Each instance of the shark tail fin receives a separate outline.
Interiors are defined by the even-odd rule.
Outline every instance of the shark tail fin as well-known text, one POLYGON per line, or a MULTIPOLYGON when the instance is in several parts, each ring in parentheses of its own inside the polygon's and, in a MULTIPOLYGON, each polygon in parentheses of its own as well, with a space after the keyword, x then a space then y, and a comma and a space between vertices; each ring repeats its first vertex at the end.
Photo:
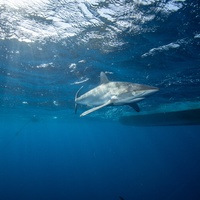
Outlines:
POLYGON ((77 109, 78 105, 76 102, 77 99, 80 91, 83 87, 83 86, 76 92, 75 99, 75 115, 77 113, 77 109))

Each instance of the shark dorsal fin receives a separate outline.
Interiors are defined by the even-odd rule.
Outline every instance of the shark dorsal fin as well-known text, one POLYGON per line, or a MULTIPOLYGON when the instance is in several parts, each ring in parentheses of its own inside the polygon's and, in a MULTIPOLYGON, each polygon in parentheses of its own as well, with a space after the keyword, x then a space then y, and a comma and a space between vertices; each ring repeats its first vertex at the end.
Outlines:
POLYGON ((101 72, 100 75, 100 82, 101 84, 105 84, 109 82, 109 81, 105 73, 103 72, 101 72))

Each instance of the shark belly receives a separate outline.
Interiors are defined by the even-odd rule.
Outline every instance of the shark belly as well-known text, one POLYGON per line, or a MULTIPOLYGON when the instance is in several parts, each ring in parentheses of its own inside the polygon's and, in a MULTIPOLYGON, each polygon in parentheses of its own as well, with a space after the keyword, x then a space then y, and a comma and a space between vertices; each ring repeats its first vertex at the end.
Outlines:
POLYGON ((110 95, 108 90, 102 85, 98 87, 93 89, 79 97, 79 98, 76 99, 76 103, 89 106, 97 106, 101 105, 105 103, 109 100, 110 100, 110 95))

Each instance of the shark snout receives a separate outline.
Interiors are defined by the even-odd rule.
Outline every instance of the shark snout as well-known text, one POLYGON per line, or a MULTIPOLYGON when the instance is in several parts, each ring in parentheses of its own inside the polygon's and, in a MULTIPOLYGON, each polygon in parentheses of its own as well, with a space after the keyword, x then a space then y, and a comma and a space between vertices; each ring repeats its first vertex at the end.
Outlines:
POLYGON ((133 96, 138 97, 145 97, 151 95, 156 92, 159 91, 159 88, 155 87, 147 87, 149 88, 144 88, 141 90, 134 92, 136 91, 132 92, 132 94, 133 96))
POLYGON ((145 91, 145 96, 148 95, 150 95, 154 93, 159 91, 159 88, 155 87, 151 87, 153 88, 149 88, 149 89, 145 91))
POLYGON ((152 94, 160 90, 158 89, 160 88, 154 87, 150 87, 144 86, 143 88, 137 91, 133 91, 132 94, 136 99, 136 97, 139 98, 143 98, 152 94))

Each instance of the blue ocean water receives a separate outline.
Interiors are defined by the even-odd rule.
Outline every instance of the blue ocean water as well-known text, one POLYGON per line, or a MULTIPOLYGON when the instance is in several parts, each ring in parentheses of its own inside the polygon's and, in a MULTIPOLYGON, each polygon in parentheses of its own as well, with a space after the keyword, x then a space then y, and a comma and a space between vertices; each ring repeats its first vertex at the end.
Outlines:
POLYGON ((83 120, 85 121, 62 121, 46 121, 28 124, 17 137, 14 132, 21 126, 20 122, 12 124, 12 128, 8 128, 11 124, 8 122, 1 125, 2 129, 1 140, 6 144, 1 151, 1 199, 112 199, 118 199, 120 195, 125 199, 198 199, 200 194, 199 191, 199 167, 200 163, 199 154, 199 145, 200 139, 198 127, 187 127, 143 128, 127 127, 114 123, 83 120))
POLYGON ((200 28, 199 1, 175 0, 113 1, 89 0, 85 1, 81 0, 71 1, 38 0, 20 1, 9 0, 0 2, 0 140, 0 200, 46 200, 63 199, 76 200, 82 199, 93 200, 153 200, 157 199, 162 200, 200 200, 200 195, 200 126, 199 105, 200 95, 200 28), (141 110, 138 114, 130 106, 111 106, 105 107, 84 117, 78 115, 87 110, 88 106, 79 106, 76 115, 74 111, 74 98, 77 91, 82 86, 81 94, 99 85, 100 81, 100 72, 105 72, 110 81, 123 81, 149 85, 160 88, 158 92, 138 103, 141 110))

